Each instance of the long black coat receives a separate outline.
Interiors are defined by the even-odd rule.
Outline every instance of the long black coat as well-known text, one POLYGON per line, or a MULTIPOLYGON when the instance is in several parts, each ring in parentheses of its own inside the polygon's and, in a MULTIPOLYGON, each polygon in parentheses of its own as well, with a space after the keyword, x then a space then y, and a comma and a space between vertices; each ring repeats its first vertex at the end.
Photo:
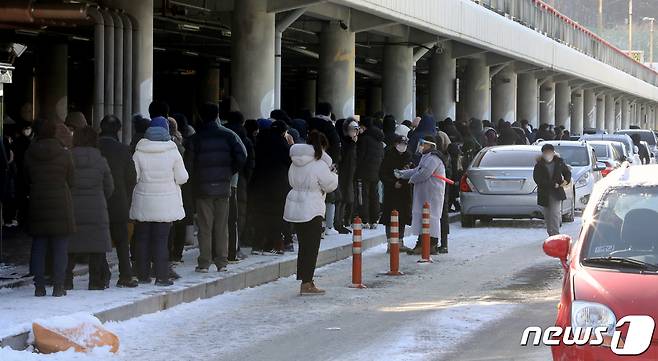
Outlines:
POLYGON ((340 163, 341 153, 341 143, 340 136, 330 118, 323 116, 318 116, 309 120, 307 124, 308 130, 309 132, 316 130, 324 134, 327 138, 329 142, 329 147, 326 152, 331 157, 334 164, 340 163))
POLYGON ((342 201, 346 203, 354 203, 355 194, 354 185, 355 176, 357 164, 357 145, 351 138, 343 137, 341 161, 339 165, 339 188, 342 201))
POLYGON ((379 180, 379 172, 384 156, 384 135, 382 131, 375 127, 368 128, 359 136, 357 144, 357 165, 356 178, 364 181, 375 182, 379 180))
POLYGON ((25 173, 30 185, 29 218, 29 233, 33 236, 66 236, 75 232, 75 221, 73 211, 73 203, 70 189, 74 183, 74 169, 73 160, 70 152, 64 148, 57 139, 40 139, 32 143, 25 154, 25 173))
POLYGON ((541 206, 548 206, 549 198, 551 196, 561 201, 566 200, 566 194, 563 187, 560 186, 556 188, 555 185, 559 185, 564 182, 562 181, 571 182, 571 170, 560 157, 556 156, 553 161, 556 162, 556 167, 552 178, 550 178, 546 164, 542 157, 538 160, 534 168, 533 175, 534 180, 538 187, 537 194, 537 203, 541 206))
POLYGON ((119 142, 116 138, 108 136, 101 136, 99 140, 99 146, 101 154, 107 161, 113 177, 114 185, 114 191, 108 201, 108 208, 110 223, 127 223, 129 220, 129 212, 132 194, 136 181, 136 173, 130 147, 119 142))
POLYGON ((398 180, 394 175, 394 169, 403 169, 411 164, 412 160, 412 156, 408 151, 401 153, 393 146, 389 146, 385 153, 383 162, 380 169, 380 178, 383 185, 383 201, 382 214, 380 222, 385 225, 389 225, 391 211, 396 209, 399 213, 399 225, 411 225, 412 187, 406 180, 398 180), (401 189, 395 188, 395 183, 399 181, 402 185, 401 189))
POLYGON ((239 175, 237 191, 237 199, 246 203, 248 195, 247 188, 253 174, 255 163, 255 155, 254 144, 248 136, 244 126, 236 122, 229 122, 224 126, 236 133, 241 140, 246 150, 247 156, 245 164, 239 172, 239 175))
POLYGON ((256 148, 256 160, 254 172, 249 187, 249 196, 248 200, 250 209, 257 212, 283 216, 283 208, 285 204, 286 196, 290 189, 288 178, 288 172, 291 162, 289 154, 289 146, 284 138, 280 135, 268 129, 263 129, 260 133, 257 139, 256 148))
POLYGON ((98 149, 90 147, 74 147, 72 151, 75 168, 75 185, 71 188, 76 224, 76 231, 72 236, 68 245, 68 253, 102 253, 111 251, 111 241, 107 200, 113 194, 114 188, 113 178, 108 163, 98 149))

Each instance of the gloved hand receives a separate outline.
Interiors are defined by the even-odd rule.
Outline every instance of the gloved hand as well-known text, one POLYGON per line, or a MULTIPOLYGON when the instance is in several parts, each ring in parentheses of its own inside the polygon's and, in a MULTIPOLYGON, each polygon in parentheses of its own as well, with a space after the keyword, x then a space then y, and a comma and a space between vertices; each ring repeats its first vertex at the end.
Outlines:
POLYGON ((398 169, 394 169, 394 175, 397 179, 401 179, 402 177, 402 171, 398 169))

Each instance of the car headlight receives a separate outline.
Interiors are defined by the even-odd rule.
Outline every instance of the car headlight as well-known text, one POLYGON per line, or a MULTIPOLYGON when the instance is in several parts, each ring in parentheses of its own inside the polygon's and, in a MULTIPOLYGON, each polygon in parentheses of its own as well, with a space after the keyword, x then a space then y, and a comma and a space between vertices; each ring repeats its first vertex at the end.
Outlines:
POLYGON ((571 326, 583 328, 590 327, 594 329, 598 327, 606 327, 607 331, 605 334, 610 336, 614 333, 617 320, 615 315, 610 308, 605 305, 598 303, 582 301, 575 301, 572 303, 571 314, 571 326))
POLYGON ((576 183, 576 188, 578 188, 586 186, 590 177, 589 172, 586 172, 580 177, 576 183))

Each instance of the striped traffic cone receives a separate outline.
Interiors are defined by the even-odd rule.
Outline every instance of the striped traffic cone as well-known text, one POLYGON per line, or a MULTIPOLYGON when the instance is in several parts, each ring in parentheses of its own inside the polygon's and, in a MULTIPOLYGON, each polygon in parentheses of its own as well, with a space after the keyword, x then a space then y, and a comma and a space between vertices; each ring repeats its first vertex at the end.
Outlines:
POLYGON ((352 274, 352 284, 349 286, 352 288, 367 288, 362 282, 362 223, 361 218, 357 216, 354 221, 353 228, 353 246, 352 251, 353 251, 352 274))
POLYGON ((430 206, 428 202, 425 202, 423 206, 422 217, 422 224, 421 237, 422 249, 421 258, 417 263, 432 263, 433 261, 430 254, 430 206))
POLYGON ((397 210, 393 210, 391 213, 389 228, 390 227, 389 249, 390 263, 390 271, 385 274, 393 276, 403 275, 403 273, 399 271, 399 257, 400 253, 399 234, 399 214, 397 210))

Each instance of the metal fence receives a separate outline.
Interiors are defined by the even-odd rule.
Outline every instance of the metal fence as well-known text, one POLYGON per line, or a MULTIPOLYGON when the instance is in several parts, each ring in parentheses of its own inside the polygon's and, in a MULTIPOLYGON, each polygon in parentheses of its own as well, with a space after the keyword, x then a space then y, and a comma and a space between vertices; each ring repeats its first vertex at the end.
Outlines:
POLYGON ((643 64, 638 62, 616 47, 595 34, 583 26, 562 14, 541 0, 472 0, 475 2, 538 32, 589 56, 647 82, 654 85, 658 85, 658 73, 643 64))

